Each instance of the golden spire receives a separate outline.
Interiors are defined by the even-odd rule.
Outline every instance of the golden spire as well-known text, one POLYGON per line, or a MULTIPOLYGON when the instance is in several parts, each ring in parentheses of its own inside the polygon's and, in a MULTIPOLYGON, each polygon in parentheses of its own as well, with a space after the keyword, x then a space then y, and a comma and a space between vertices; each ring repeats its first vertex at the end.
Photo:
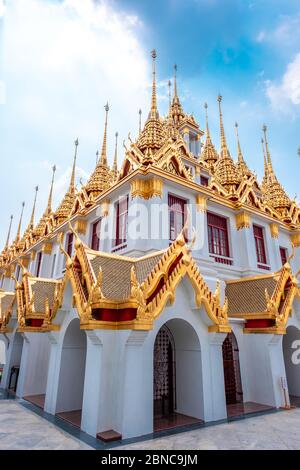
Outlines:
POLYGON ((267 178, 268 172, 267 158, 266 155, 264 144, 264 140, 265 139, 261 138, 262 149, 264 160, 264 178, 267 178))
POLYGON ((115 150, 113 166, 112 172, 113 176, 113 180, 115 181, 117 177, 118 173, 117 159, 117 155, 118 139, 118 132, 116 132, 115 135, 115 150))
POLYGON ((244 175, 251 175, 251 173, 244 159, 241 148, 240 143, 239 135, 238 130, 238 124, 236 121, 235 125, 235 129, 237 141, 238 157, 237 167, 241 174, 244 175))
POLYGON ((96 166, 99 160, 99 152, 97 149, 96 154, 96 166))
POLYGON ((52 178, 49 195, 48 200, 48 202, 46 212, 49 215, 52 211, 52 198, 53 192, 54 178, 56 170, 56 166, 55 164, 52 168, 52 178))
POLYGON ((223 121, 222 109, 221 107, 222 97, 223 96, 219 95, 217 100, 219 105, 220 126, 221 144, 221 155, 222 157, 222 153, 229 153, 227 146, 224 128, 223 121))
POLYGON ((36 203, 37 198, 38 186, 36 186, 35 189, 35 193, 33 206, 30 221, 27 230, 33 229, 34 225, 34 219, 36 203))
POLYGON ((79 143, 78 138, 74 141, 75 149, 73 163, 69 188, 59 206, 55 212, 54 216, 57 223, 59 224, 69 217, 71 213, 74 204, 75 198, 75 174, 76 168, 77 152, 79 143))
POLYGON ((137 148, 142 152, 145 156, 143 163, 149 165, 152 161, 152 154, 162 147, 163 144, 167 137, 163 124, 159 118, 159 114, 157 109, 156 96, 156 73, 155 66, 156 52, 154 49, 151 53, 153 61, 153 68, 152 72, 153 78, 152 88, 151 107, 148 117, 145 123, 144 127, 139 136, 136 143, 137 148))
POLYGON ((288 210, 291 204, 291 201, 278 181, 273 169, 271 157, 268 144, 267 135, 267 127, 265 124, 263 127, 265 150, 266 150, 265 165, 265 176, 263 182, 262 189, 263 189, 265 198, 271 206, 281 214, 281 216, 288 219, 289 217, 288 210))
POLYGON ((24 210, 25 202, 22 202, 22 206, 19 222, 17 232, 17 234, 15 239, 15 243, 18 243, 20 240, 21 227, 22 223, 23 214, 24 210))
POLYGON ((9 246, 9 242, 11 231, 12 223, 13 219, 13 215, 11 215, 10 218, 10 220, 8 232, 5 246, 3 251, 7 251, 7 250, 9 246))
POLYGON ((153 118, 157 118, 159 117, 157 107, 156 87, 156 64, 155 60, 157 56, 156 51, 155 49, 151 51, 152 61, 152 88, 151 107, 150 115, 149 117, 153 118))
POLYGON ((175 99, 177 98, 178 100, 177 89, 177 64, 174 64, 174 93, 173 98, 175 99))
POLYGON ((200 156, 200 159, 205 161, 211 170, 213 171, 214 164, 215 164, 219 157, 217 152, 211 140, 210 132, 209 128, 208 119, 208 111, 207 113, 208 106, 206 102, 204 105, 206 117, 206 139, 202 152, 200 156))
POLYGON ((102 148, 100 160, 102 164, 107 166, 107 126, 108 116, 109 106, 107 102, 105 106, 104 105, 105 113, 105 121, 104 134, 102 148))
POLYGON ((181 105, 177 92, 177 66, 175 63, 174 68, 174 85, 173 98, 171 106, 171 110, 170 114, 173 120, 173 122, 176 128, 178 128, 183 120, 186 116, 181 105))
POLYGON ((112 178, 112 173, 108 165, 107 160, 107 154, 106 150, 107 142, 107 124, 109 107, 107 103, 104 107, 106 113, 105 117, 105 121, 103 142, 101 154, 99 158, 94 171, 87 182, 86 189, 91 196, 93 198, 97 196, 102 192, 110 187, 112 178))
POLYGON ((141 132, 141 121, 142 111, 143 110, 139 109, 139 135, 141 132))
POLYGON ((216 177, 219 181, 229 192, 233 193, 241 181, 241 176, 234 163, 227 146, 224 129, 223 122, 223 118, 221 106, 222 97, 219 94, 218 98, 219 108, 220 122, 221 144, 221 148, 220 157, 216 165, 215 174, 216 177))
POLYGON ((168 80, 168 89, 169 105, 169 111, 171 107, 171 82, 172 81, 168 80))
POLYGON ((75 192, 75 175, 76 169, 77 151, 79 143, 78 137, 74 142, 75 148, 72 171, 69 189, 70 194, 75 192))

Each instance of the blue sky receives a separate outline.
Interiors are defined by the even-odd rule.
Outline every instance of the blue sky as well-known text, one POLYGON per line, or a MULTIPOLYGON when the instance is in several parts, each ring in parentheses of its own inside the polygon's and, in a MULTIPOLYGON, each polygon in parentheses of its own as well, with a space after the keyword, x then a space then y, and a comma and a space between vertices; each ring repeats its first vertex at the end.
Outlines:
POLYGON ((58 204, 65 191, 71 169, 74 138, 79 137, 77 184, 81 177, 84 182, 94 167, 96 150, 100 147, 103 133, 104 105, 109 100, 109 158, 112 162, 115 131, 119 132, 119 163, 124 155, 122 143, 129 133, 135 138, 138 124, 138 108, 142 108, 144 117, 148 113, 151 75, 150 50, 157 48, 158 89, 160 113, 167 112, 167 80, 172 77, 174 63, 178 63, 178 86, 184 108, 193 114, 204 128, 203 102, 208 101, 210 125, 215 144, 219 147, 218 118, 216 100, 218 93, 222 93, 226 135, 232 155, 236 156, 234 124, 238 120, 242 148, 248 164, 261 179, 263 168, 260 139, 262 123, 268 124, 270 146, 277 175, 291 197, 300 196, 298 183, 300 162, 297 152, 300 142, 300 4, 298 0, 121 0, 60 0, 12 0, 5 2, 0 0, 0 129, 1 182, 0 243, 4 243, 10 214, 14 213, 14 234, 22 200, 26 202, 23 226, 28 222, 35 186, 39 183, 37 218, 46 205, 51 165, 57 164, 54 206, 58 204))

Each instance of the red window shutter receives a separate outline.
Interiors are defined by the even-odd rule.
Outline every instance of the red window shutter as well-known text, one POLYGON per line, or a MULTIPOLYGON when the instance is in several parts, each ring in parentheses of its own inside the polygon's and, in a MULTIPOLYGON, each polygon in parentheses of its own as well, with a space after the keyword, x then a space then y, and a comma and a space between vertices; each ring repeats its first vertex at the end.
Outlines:
POLYGON ((255 243, 256 252, 257 258, 257 262, 263 264, 267 264, 267 263, 264 238, 264 232, 262 227, 255 225, 253 225, 253 231, 255 243))
POLYGON ((100 219, 93 223, 92 227, 91 246, 92 249, 96 251, 99 251, 100 243, 100 233, 101 219, 100 219))
POLYGON ((174 241, 182 230, 184 226, 185 220, 185 209, 186 201, 180 198, 169 194, 168 196, 169 218, 169 237, 170 241, 174 241))
POLYGON ((36 276, 37 277, 39 277, 41 265, 42 257, 42 251, 40 251, 39 253, 38 251, 37 260, 36 276))
POLYGON ((119 200, 116 205, 116 227, 115 246, 126 242, 127 238, 128 213, 128 194, 127 196, 119 200))
POLYGON ((69 232, 67 235, 66 246, 66 250, 69 256, 71 257, 72 255, 73 244, 73 240, 74 236, 72 232, 69 232))
POLYGON ((227 226, 227 222, 226 218, 217 215, 212 213, 207 213, 208 242, 209 246, 209 253, 220 256, 228 257, 230 256, 229 249, 228 231, 227 226))
POLYGON ((206 186, 206 187, 208 186, 209 178, 202 175, 200 177, 200 183, 202 186, 206 186))
POLYGON ((280 247, 280 253, 281 259, 283 266, 287 261, 287 249, 284 247, 280 247))

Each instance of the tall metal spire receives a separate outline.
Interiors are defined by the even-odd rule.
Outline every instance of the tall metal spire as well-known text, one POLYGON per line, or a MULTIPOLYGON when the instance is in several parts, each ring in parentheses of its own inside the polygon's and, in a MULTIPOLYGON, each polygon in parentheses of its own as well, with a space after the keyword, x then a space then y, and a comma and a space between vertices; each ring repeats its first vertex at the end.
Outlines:
POLYGON ((168 80, 168 90, 169 106, 169 111, 171 107, 171 82, 172 81, 168 80))
POLYGON ((264 138, 266 153, 267 163, 270 171, 273 172, 272 162, 267 139, 267 126, 265 125, 264 124, 262 129, 264 134, 264 138))
POLYGON ((156 64, 155 60, 157 56, 156 51, 155 49, 151 51, 151 55, 153 60, 152 63, 152 89, 151 106, 150 117, 156 119, 158 116, 157 104, 156 87, 156 64))
POLYGON ((235 125, 235 129, 237 141, 238 157, 238 162, 241 163, 245 163, 244 160, 241 149, 239 137, 238 128, 238 124, 236 121, 235 125))
POLYGON ((47 210, 46 208, 46 213, 49 214, 52 212, 52 198, 53 192, 54 178, 56 170, 56 166, 55 164, 52 168, 52 178, 49 195, 48 199, 47 210))
POLYGON ((139 135, 141 132, 141 121, 142 111, 143 110, 139 109, 139 135))
POLYGON ((264 140, 265 139, 261 138, 262 149, 264 160, 264 177, 267 178, 268 174, 268 169, 266 153, 265 151, 264 140))
POLYGON ((118 142, 118 132, 116 132, 115 135, 115 150, 113 166, 112 170, 113 174, 113 178, 116 179, 118 172, 117 158, 118 142))
POLYGON ((77 151, 79 143, 78 137, 74 142, 75 148, 72 171, 69 189, 70 194, 75 192, 75 175, 76 169, 77 151))
POLYGON ((178 65, 174 64, 174 90, 173 95, 174 99, 177 98, 178 98, 177 91, 177 66, 178 65))
POLYGON ((208 120, 208 107, 207 103, 204 104, 206 119, 206 138, 210 138, 210 134, 208 120))
POLYGON ((25 203, 26 202, 22 202, 22 207, 19 221, 16 237, 15 239, 15 243, 18 243, 20 239, 21 229, 23 215, 25 203))
POLYGON ((9 246, 9 242, 11 231, 12 223, 13 219, 13 215, 11 215, 10 218, 10 220, 8 232, 6 242, 4 249, 5 251, 7 250, 9 246))
POLYGON ((106 115, 105 116, 105 121, 104 134, 102 148, 101 152, 100 163, 106 166, 107 166, 107 126, 108 116, 109 106, 107 102, 106 105, 104 107, 106 115))
POLYGON ((228 151, 225 134, 223 122, 223 118, 221 105, 222 97, 223 96, 219 95, 217 101, 218 99, 219 106, 220 124, 221 143, 221 154, 224 152, 229 153, 228 151))
POLYGON ((28 230, 33 229, 34 225, 34 221, 35 211, 37 196, 38 189, 39 189, 37 185, 35 188, 35 193, 33 206, 30 221, 28 226, 28 230))

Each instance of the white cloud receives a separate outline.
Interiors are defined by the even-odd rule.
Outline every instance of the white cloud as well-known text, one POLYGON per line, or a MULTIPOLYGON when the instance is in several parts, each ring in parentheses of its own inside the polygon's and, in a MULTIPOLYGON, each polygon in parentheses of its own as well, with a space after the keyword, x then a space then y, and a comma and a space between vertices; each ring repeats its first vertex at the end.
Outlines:
POLYGON ((266 82, 266 91, 267 95, 271 102, 273 108, 279 111, 287 112, 294 111, 297 109, 300 110, 300 52, 294 58, 288 65, 286 70, 279 84, 271 81, 266 82))
POLYGON ((0 0, 0 18, 4 16, 6 8, 5 2, 4 0, 0 0))
MULTIPOLYGON (((123 157, 122 142, 131 130, 132 139, 136 134, 138 127, 138 110, 142 107, 143 117, 147 115, 150 103, 151 59, 149 52, 144 50, 139 39, 144 27, 138 16, 128 14, 110 0, 63 0, 55 2, 51 0, 11 0, 6 7, 3 41, 3 79, 5 83, 5 105, 0 107, 4 113, 5 130, 1 139, 1 154, 5 153, 5 161, 14 163, 14 181, 5 181, 1 190, 3 194, 14 193, 11 202, 15 207, 19 207, 19 199, 24 197, 38 183, 40 187, 39 195, 40 205, 45 201, 50 175, 49 170, 41 167, 40 161, 49 161, 58 164, 57 178, 71 165, 74 138, 79 137, 78 164, 84 169, 81 176, 85 179, 95 167, 95 152, 101 145, 103 134, 104 106, 107 100, 110 105, 108 135, 108 158, 112 163, 114 147, 114 133, 119 130, 119 162, 123 157), (24 178, 22 162, 27 162, 31 169, 24 178), (12 190, 15 185, 18 191, 12 190)), ((4 2, 0 0, 0 13, 4 2)), ((7 173, 11 169, 7 163, 7 173)), ((55 205, 60 201, 55 197, 55 205)), ((15 210, 10 206, 9 211, 15 210)))
POLYGON ((256 41, 260 43, 264 41, 266 37, 266 35, 265 31, 261 31, 257 34, 256 39, 256 41))

